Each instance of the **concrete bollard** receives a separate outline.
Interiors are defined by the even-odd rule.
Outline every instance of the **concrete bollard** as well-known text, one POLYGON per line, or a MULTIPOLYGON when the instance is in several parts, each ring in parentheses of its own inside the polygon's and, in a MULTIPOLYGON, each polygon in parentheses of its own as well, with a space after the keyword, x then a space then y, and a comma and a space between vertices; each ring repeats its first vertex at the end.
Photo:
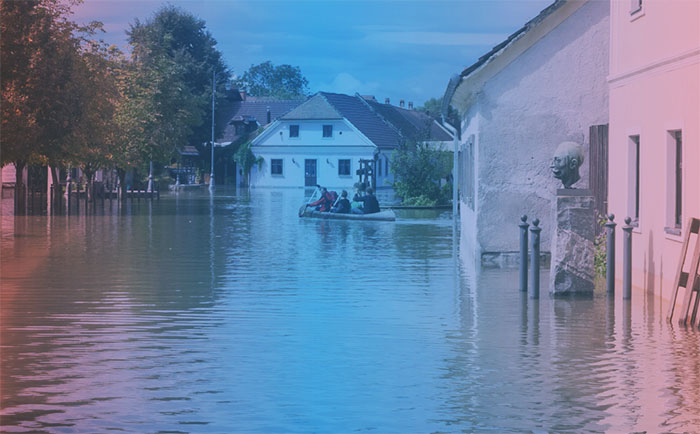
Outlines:
POLYGON ((607 293, 610 295, 614 295, 615 278, 615 231, 616 223, 614 223, 614 214, 608 214, 608 222, 605 222, 607 243, 606 250, 606 257, 607 261, 606 266, 606 273, 607 293))
POLYGON ((520 232, 520 267, 519 271, 520 281, 520 291, 526 292, 528 287, 528 231, 529 225, 527 222, 527 216, 523 215, 521 218, 521 223, 519 224, 520 232))
POLYGON ((539 298, 540 262, 540 235, 541 229, 539 226, 539 219, 535 218, 532 222, 533 226, 530 228, 531 236, 530 242, 531 248, 530 267, 531 265, 530 276, 530 286, 529 290, 530 298, 537 299, 539 298))
POLYGON ((631 221, 631 217, 625 217, 625 224, 622 228, 624 232, 623 237, 623 300, 631 300, 632 274, 632 268, 631 264, 632 258, 632 232, 633 226, 630 225, 631 221))

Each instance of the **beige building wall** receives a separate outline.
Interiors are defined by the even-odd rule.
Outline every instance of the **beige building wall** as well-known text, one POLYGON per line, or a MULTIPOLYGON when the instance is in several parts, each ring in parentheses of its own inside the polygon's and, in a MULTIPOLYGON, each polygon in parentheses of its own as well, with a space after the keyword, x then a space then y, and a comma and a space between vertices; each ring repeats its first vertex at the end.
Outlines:
POLYGON ((670 298, 683 238, 687 232, 688 217, 700 218, 700 44, 700 1, 655 1, 645 0, 640 11, 630 14, 630 2, 611 1, 611 72, 608 80, 610 88, 609 171, 609 210, 618 217, 616 277, 622 277, 622 223, 625 216, 637 217, 637 167, 639 175, 638 216, 633 233, 633 285, 652 292, 666 299, 670 298), (682 144, 681 187, 681 228, 676 227, 676 131, 680 131, 682 144), (637 146, 635 140, 639 137, 639 162, 637 166, 637 146))

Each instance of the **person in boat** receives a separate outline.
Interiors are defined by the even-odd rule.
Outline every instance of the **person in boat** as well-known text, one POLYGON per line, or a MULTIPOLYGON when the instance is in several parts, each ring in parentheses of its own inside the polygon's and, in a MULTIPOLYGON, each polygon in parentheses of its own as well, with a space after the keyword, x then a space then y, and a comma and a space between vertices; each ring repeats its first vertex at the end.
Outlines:
POLYGON ((347 198, 348 194, 346 190, 343 190, 340 198, 335 206, 331 210, 332 213, 350 213, 351 206, 350 202, 347 198))
POLYGON ((321 188, 321 197, 316 201, 312 203, 307 204, 306 207, 315 207, 315 211, 326 212, 330 211, 332 206, 333 206, 334 200, 333 198, 326 188, 321 188))
POLYGON ((351 213, 358 214, 371 214, 380 212, 380 207, 377 199, 371 187, 366 190, 366 194, 362 196, 356 194, 352 201, 362 202, 362 206, 358 208, 353 208, 351 213))

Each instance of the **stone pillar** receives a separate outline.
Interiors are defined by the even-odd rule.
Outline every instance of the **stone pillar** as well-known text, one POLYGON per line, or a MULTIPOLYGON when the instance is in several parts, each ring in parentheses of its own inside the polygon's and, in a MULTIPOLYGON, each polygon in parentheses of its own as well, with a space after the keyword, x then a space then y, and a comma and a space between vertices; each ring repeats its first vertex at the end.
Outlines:
POLYGON ((590 190, 574 189, 558 189, 555 206, 554 230, 551 249, 550 292, 553 296, 592 296, 594 288, 594 247, 595 225, 594 199, 590 190))

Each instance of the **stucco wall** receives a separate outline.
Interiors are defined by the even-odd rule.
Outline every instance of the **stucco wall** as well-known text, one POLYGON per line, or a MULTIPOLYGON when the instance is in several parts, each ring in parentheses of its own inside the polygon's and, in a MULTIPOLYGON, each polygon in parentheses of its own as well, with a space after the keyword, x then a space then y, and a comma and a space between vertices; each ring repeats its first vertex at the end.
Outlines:
MULTIPOLYGON (((684 236, 687 232, 688 217, 700 217, 700 132, 700 3, 694 1, 682 2, 644 1, 643 16, 633 19, 624 5, 613 4, 611 9, 614 69, 610 79, 610 168, 609 199, 610 210, 618 216, 618 224, 626 216, 634 214, 635 157, 631 149, 629 135, 639 135, 640 158, 639 223, 633 231, 632 284, 664 298, 670 298, 684 236), (682 131, 682 222, 680 235, 669 234, 665 228, 675 226, 675 142, 668 132, 677 130, 682 131)), ((616 268, 618 277, 622 276, 622 257, 619 253, 616 268)), ((622 245, 622 231, 617 232, 618 247, 622 245)))
POLYGON ((355 172, 359 167, 359 159, 372 159, 376 147, 344 120, 325 121, 289 121, 279 122, 254 141, 252 148, 253 154, 264 159, 261 167, 254 166, 251 175, 251 186, 256 187, 303 187, 305 180, 305 159, 317 159, 317 183, 326 187, 339 188, 351 188, 358 179, 355 172), (342 176, 338 174, 338 159, 351 159, 350 175, 342 176), (283 159, 283 175, 271 175, 271 159, 283 159), (322 125, 333 125, 333 138, 322 138, 322 125), (299 138, 289 138, 289 125, 300 125, 299 138))
MULTIPOLYGON (((608 90, 607 81, 609 54, 609 2, 589 1, 488 81, 477 95, 477 111, 467 116, 478 116, 478 161, 476 239, 483 252, 513 252, 518 250, 518 222, 521 215, 526 214, 531 218, 538 217, 542 223, 542 251, 549 251, 552 228, 552 201, 561 183, 552 177, 549 167, 554 150, 560 142, 570 140, 584 144, 587 158, 589 126, 608 123, 608 90)), ((583 179, 574 187, 581 188, 588 187, 588 157, 579 171, 583 179)))

